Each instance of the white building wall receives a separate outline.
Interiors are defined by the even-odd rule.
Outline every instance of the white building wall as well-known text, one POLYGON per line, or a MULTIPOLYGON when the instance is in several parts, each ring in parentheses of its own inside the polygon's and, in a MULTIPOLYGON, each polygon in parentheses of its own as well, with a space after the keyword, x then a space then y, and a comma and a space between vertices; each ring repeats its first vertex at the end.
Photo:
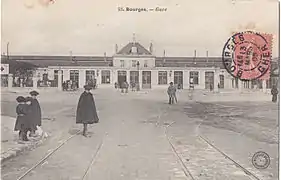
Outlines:
POLYGON ((70 70, 68 69, 64 69, 63 72, 63 81, 71 80, 70 79, 70 70))
POLYGON ((140 65, 140 68, 144 68, 144 64, 146 60, 147 62, 148 67, 155 67, 155 57, 137 57, 139 56, 133 57, 135 56, 125 57, 127 56, 119 57, 118 56, 113 58, 113 66, 115 67, 119 67, 120 69, 121 65, 121 61, 119 60, 124 60, 125 64, 124 62, 124 68, 132 68, 132 60, 134 60, 139 61, 140 65))
POLYGON ((205 70, 198 70, 199 72, 199 83, 197 87, 195 85, 195 88, 200 89, 205 89, 205 70))
POLYGON ((189 87, 189 71, 188 70, 184 70, 183 73, 183 89, 188 89, 189 87))
POLYGON ((220 76, 219 78, 220 73, 219 69, 216 69, 214 72, 214 91, 218 91, 218 84, 220 81, 220 76))
POLYGON ((79 72, 79 86, 80 88, 84 87, 84 86, 86 83, 86 70, 84 69, 80 69, 79 72))
POLYGON ((152 70, 151 73, 151 82, 152 88, 153 88, 157 87, 158 83, 158 70, 152 70))

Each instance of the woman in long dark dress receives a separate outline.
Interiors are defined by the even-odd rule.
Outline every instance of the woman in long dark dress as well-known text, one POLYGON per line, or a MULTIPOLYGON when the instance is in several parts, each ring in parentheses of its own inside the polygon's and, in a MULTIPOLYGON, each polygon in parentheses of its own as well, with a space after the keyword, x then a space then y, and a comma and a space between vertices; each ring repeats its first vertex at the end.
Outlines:
POLYGON ((31 111, 31 112, 30 116, 32 125, 32 129, 30 133, 30 137, 34 137, 35 135, 35 131, 37 130, 37 126, 41 126, 41 108, 39 103, 37 99, 37 96, 40 94, 36 91, 31 91, 30 94, 32 98, 30 99, 31 101, 31 105, 29 106, 31 111))
POLYGON ((30 129, 29 114, 29 108, 27 104, 26 103, 26 99, 22 96, 18 96, 16 99, 19 104, 17 105, 16 110, 17 116, 15 124, 14 131, 19 131, 19 139, 24 141, 28 141, 27 134, 29 127, 30 129))
POLYGON ((76 124, 83 124, 83 135, 86 136, 87 130, 87 125, 89 124, 98 123, 99 121, 99 120, 96 109, 95 102, 93 96, 94 95, 90 92, 91 88, 89 85, 85 85, 84 87, 85 91, 80 96, 77 108, 76 117, 76 124))

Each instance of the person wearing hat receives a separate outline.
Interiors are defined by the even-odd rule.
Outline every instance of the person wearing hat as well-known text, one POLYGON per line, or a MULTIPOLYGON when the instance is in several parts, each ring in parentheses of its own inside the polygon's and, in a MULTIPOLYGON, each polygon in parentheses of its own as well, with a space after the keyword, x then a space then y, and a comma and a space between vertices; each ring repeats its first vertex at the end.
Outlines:
POLYGON ((32 91, 29 93, 31 96, 31 103, 29 107, 30 107, 31 113, 30 118, 31 118, 30 120, 32 124, 33 127, 31 132, 30 133, 29 137, 34 137, 35 135, 35 131, 37 130, 37 126, 41 126, 41 108, 39 103, 37 99, 37 96, 40 94, 36 91, 32 91))
POLYGON ((17 116, 15 124, 14 131, 19 131, 19 139, 24 141, 28 141, 27 134, 27 132, 30 126, 28 117, 29 111, 28 105, 26 103, 26 99, 22 96, 18 96, 16 99, 16 100, 18 103, 16 110, 17 116))
POLYGON ((277 102, 278 89, 277 89, 276 85, 273 85, 273 86, 271 90, 272 98, 272 102, 277 102))
POLYGON ((174 100, 176 99, 177 101, 176 96, 176 88, 173 84, 173 82, 170 82, 170 86, 169 86, 167 91, 169 98, 169 104, 174 104, 174 100))
POLYGON ((83 136, 87 136, 87 125, 89 124, 98 123, 99 121, 99 120, 96 109, 95 102, 93 96, 94 95, 90 92, 91 88, 89 85, 85 85, 84 88, 85 90, 81 95, 79 99, 79 100, 76 113, 76 124, 83 124, 83 136))

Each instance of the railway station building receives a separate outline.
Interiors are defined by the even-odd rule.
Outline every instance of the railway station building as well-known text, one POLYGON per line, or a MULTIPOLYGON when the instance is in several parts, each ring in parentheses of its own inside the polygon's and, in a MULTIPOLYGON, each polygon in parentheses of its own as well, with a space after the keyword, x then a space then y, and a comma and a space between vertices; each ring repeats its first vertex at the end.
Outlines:
MULTIPOLYGON (((96 79, 97 83, 100 88, 107 87, 114 87, 114 83, 121 83, 124 81, 138 83, 141 89, 167 88, 170 82, 174 82, 177 87, 183 89, 188 89, 192 84, 195 89, 210 89, 211 85, 214 90, 223 89, 255 89, 253 88, 268 89, 278 82, 279 72, 277 64, 277 59, 273 60, 270 80, 264 81, 257 80, 255 81, 242 82, 232 77, 224 68, 221 57, 176 57, 166 56, 164 51, 161 57, 153 55, 153 44, 146 48, 138 42, 132 41, 119 50, 116 44, 114 56, 107 56, 105 52, 102 56, 11 56, 2 55, 2 64, 20 63, 27 63, 37 68, 27 75, 28 83, 24 86, 42 86, 59 87, 60 82, 70 80, 78 82, 78 88, 83 88, 87 81, 91 79, 96 79), (46 81, 50 82, 47 85, 46 81)), ((8 79, 18 80, 20 86, 22 86, 22 77, 14 77, 18 75, 9 73, 10 75, 1 73, 1 77, 2 81, 9 81, 8 79)))

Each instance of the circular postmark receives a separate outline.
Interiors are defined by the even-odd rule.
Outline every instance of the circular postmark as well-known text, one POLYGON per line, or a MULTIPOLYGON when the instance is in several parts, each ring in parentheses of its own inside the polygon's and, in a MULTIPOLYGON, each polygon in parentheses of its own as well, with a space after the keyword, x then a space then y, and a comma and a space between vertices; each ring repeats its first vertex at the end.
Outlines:
POLYGON ((268 154, 262 151, 259 151, 255 153, 252 158, 252 163, 255 168, 260 169, 265 169, 269 166, 270 162, 270 158, 268 154))
POLYGON ((260 78, 266 74, 270 68, 271 52, 271 42, 268 42, 268 38, 264 35, 255 32, 249 31, 237 33, 230 37, 225 44, 223 49, 222 56, 222 60, 225 68, 232 76, 241 80, 252 80, 260 78))

